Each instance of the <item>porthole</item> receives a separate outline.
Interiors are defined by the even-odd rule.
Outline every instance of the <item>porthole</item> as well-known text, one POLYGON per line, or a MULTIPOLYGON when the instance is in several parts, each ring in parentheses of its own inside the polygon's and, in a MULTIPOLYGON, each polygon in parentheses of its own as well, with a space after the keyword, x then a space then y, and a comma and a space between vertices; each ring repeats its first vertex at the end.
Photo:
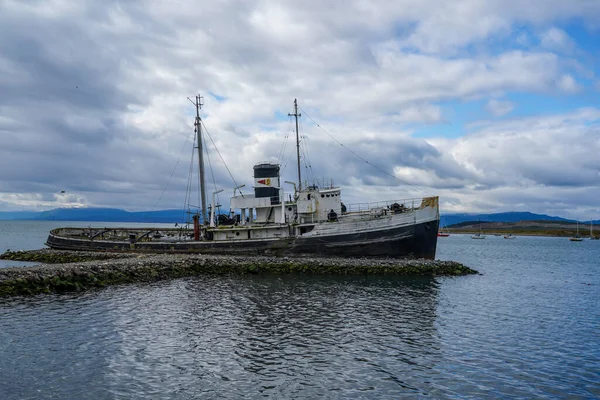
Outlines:
POLYGON ((236 232, 236 236, 239 236, 240 234, 240 232, 236 232))
POLYGON ((324 198, 326 196, 323 194, 321 194, 321 198, 324 198))
POLYGON ((292 211, 292 207, 288 207, 288 211, 292 211))

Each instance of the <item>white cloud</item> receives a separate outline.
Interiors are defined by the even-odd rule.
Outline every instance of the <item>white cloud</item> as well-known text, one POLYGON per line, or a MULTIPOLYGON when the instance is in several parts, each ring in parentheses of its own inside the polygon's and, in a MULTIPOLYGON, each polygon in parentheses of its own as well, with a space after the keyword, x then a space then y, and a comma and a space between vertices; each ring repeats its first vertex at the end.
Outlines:
POLYGON ((553 27, 543 32, 540 36, 540 45, 543 47, 551 50, 564 51, 568 52, 573 50, 575 46, 574 42, 571 39, 564 31, 555 27, 553 27))
POLYGON ((594 126, 600 119, 600 110, 591 108, 555 116, 518 118, 500 121, 483 122, 473 126, 470 135, 454 139, 426 139, 432 148, 428 150, 420 139, 404 142, 397 140, 395 148, 384 140, 377 143, 377 137, 371 137, 372 153, 358 141, 345 144, 379 166, 391 167, 400 181, 390 180, 351 156, 341 159, 339 153, 346 154, 341 149, 332 151, 324 146, 312 154, 312 158, 326 158, 324 170, 335 169, 335 165, 345 165, 344 174, 352 178, 342 182, 353 189, 346 192, 351 201, 358 201, 357 193, 375 200, 381 192, 395 198, 423 196, 423 192, 440 194, 444 212, 529 210, 574 217, 576 213, 588 215, 599 210, 594 196, 600 193, 600 162, 596 156, 600 149, 600 133, 594 126), (365 187, 366 181, 371 183, 370 189, 365 187))
MULTIPOLYGON (((530 207, 546 208, 560 200, 563 193, 597 193, 600 182, 600 161, 594 154, 600 151, 600 133, 593 123, 600 120, 600 109, 583 109, 572 113, 548 117, 531 117, 500 122, 491 122, 479 125, 474 133, 459 139, 434 143, 437 148, 444 148, 453 156, 457 163, 474 172, 471 184, 489 188, 488 190, 471 192, 462 189, 463 205, 478 199, 494 200, 505 210, 513 205, 508 200, 511 192, 514 199, 526 193, 541 193, 538 204, 530 199, 526 204, 530 207), (500 192, 504 193, 502 199, 496 196, 500 192)), ((592 196, 582 196, 581 198, 568 200, 576 207, 597 207, 592 196)))
POLYGON ((578 92, 583 88, 577 82, 571 75, 566 74, 566 75, 561 76, 559 80, 557 82, 557 86, 562 90, 568 93, 574 93, 578 92))
MULTIPOLYGON (((532 165, 512 159, 518 154, 527 159, 518 146, 542 152, 543 145, 524 136, 512 137, 510 129, 548 135, 535 126, 536 121, 554 122, 551 151, 573 147, 574 133, 564 127, 573 123, 583 135, 583 114, 528 119, 469 126, 470 135, 457 139, 416 139, 409 135, 417 126, 445 123, 445 115, 454 115, 453 104, 491 98, 486 107, 494 116, 505 116, 515 105, 500 99, 509 92, 573 94, 581 89, 581 70, 565 61, 555 47, 571 43, 565 32, 552 27, 557 20, 580 17, 589 22, 600 16, 600 2, 467 0, 456 3, 441 1, 392 1, 373 4, 364 1, 246 2, 230 0, 214 5, 184 0, 173 3, 160 1, 111 3, 55 1, 34 7, 23 2, 7 1, 0 4, 0 23, 5 33, 0 41, 0 181, 3 192, 31 196, 25 201, 9 197, 2 198, 16 207, 59 206, 70 202, 138 209, 152 209, 164 188, 168 187, 158 208, 182 207, 191 152, 183 145, 192 133, 193 108, 186 98, 202 92, 207 100, 202 116, 236 179, 249 184, 253 163, 276 156, 292 127, 285 117, 295 96, 304 110, 344 144, 406 181, 426 186, 427 192, 441 192, 455 209, 503 207, 509 200, 492 196, 503 188, 546 187, 550 172, 559 178, 561 171, 548 171, 543 157, 530 158, 532 165), (545 48, 519 51, 509 48, 491 51, 485 45, 505 39, 523 24, 544 35, 545 48), (52 198, 58 187, 82 199, 52 198), (226 97, 227 101, 217 102, 208 93, 226 97)), ((357 195, 375 197, 375 193, 417 195, 423 191, 403 186, 351 156, 304 117, 300 125, 315 174, 330 173, 357 195)), ((574 173, 582 186, 593 180, 587 167, 580 173, 558 156, 553 165, 564 165, 562 174, 574 173)), ((217 154, 210 150, 218 187, 231 185, 217 154)), ((568 193, 564 186, 551 185, 555 193, 568 193)), ((294 178, 293 168, 288 166, 285 173, 294 178)), ((596 147, 586 141, 588 153, 596 147)))
POLYGON ((509 101, 504 101, 496 99, 490 99, 486 105, 486 110, 492 114, 493 116, 498 117, 503 116, 511 112, 514 108, 515 104, 509 101))
POLYGON ((410 122, 414 122, 431 123, 440 122, 443 120, 442 109, 438 106, 427 104, 421 105, 410 105, 401 109, 395 117, 387 120, 387 122, 403 123, 410 122))
POLYGON ((520 32, 516 38, 515 40, 516 44, 517 44, 524 47, 529 47, 531 44, 531 39, 529 34, 525 32, 520 32))
POLYGON ((41 211, 51 208, 61 207, 66 208, 77 208, 86 206, 87 202, 84 196, 78 194, 58 193, 47 195, 49 194, 33 193, 12 193, 0 192, 0 208, 12 209, 16 206, 21 209, 41 211))

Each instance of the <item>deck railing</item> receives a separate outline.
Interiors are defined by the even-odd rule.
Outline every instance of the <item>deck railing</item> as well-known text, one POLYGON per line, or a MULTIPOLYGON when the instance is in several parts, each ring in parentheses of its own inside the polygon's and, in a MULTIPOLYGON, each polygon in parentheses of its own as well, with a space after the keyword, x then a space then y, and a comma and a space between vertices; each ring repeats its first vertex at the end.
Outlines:
MULTIPOLYGON (((346 204, 346 213, 367 213, 374 209, 390 209, 395 208, 394 212, 399 208, 404 212, 420 208, 425 198, 408 198, 410 199, 390 200, 375 202, 368 202, 346 204)), ((274 206, 280 206, 280 199, 277 195, 273 197, 270 197, 270 204, 274 206)), ((289 199, 285 199, 286 204, 294 200, 289 199)), ((328 209, 323 212, 327 213, 328 209)))
MULTIPOLYGON (((433 198, 410 198, 412 199, 394 200, 366 203, 354 203, 346 205, 346 210, 342 212, 342 215, 337 215, 338 218, 344 215, 367 216, 378 216, 392 214, 407 213, 421 208, 427 206, 435 204, 433 198)), ((323 221, 331 219, 329 215, 330 210, 320 210, 309 215, 302 217, 302 223, 314 223, 318 221, 323 221)))
POLYGON ((409 198, 411 199, 393 200, 389 200, 377 202, 346 204, 346 213, 368 213, 375 209, 388 209, 396 211, 405 212, 411 211, 420 208, 424 198, 409 198))

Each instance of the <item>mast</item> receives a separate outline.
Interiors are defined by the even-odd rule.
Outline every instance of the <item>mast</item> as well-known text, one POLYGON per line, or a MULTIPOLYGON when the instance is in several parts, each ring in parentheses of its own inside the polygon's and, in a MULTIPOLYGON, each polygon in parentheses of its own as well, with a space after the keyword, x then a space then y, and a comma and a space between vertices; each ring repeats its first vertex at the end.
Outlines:
POLYGON ((202 218, 203 224, 207 224, 208 221, 207 216, 206 198, 205 183, 205 177, 203 157, 202 134, 202 122, 200 117, 199 112, 203 105, 203 97, 198 94, 195 98, 196 116, 195 127, 195 131, 197 134, 199 171, 200 177, 201 200, 202 212, 202 218))
POLYGON ((298 179, 298 192, 301 191, 302 187, 301 175, 300 152, 299 138, 298 123, 298 117, 302 115, 298 113, 297 99, 295 99, 294 102, 294 113, 292 114, 288 114, 288 116, 294 116, 295 118, 296 134, 297 156, 298 179))

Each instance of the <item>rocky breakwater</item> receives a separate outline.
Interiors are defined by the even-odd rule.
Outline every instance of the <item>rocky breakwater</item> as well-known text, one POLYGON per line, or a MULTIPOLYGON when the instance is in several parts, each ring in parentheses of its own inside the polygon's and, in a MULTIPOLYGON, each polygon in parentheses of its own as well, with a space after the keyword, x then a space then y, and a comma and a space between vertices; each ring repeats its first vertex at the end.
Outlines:
POLYGON ((258 256, 247 257, 237 256, 190 254, 141 254, 101 252, 63 251, 44 249, 31 251, 7 252, 0 255, 0 259, 40 262, 44 264, 28 267, 0 268, 0 296, 23 295, 77 291, 117 284, 140 282, 147 282, 205 274, 280 274, 295 273, 318 274, 370 274, 420 276, 457 276, 474 274, 478 272, 454 261, 362 258, 358 259, 305 257, 289 258, 258 256))

